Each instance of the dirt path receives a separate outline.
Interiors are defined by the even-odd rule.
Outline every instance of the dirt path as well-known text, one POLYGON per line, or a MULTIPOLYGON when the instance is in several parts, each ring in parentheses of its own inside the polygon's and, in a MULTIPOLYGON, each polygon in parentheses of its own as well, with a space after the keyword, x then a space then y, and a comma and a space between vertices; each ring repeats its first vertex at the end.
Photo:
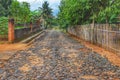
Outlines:
POLYGON ((105 57, 111 62, 115 65, 120 67, 120 55, 118 53, 114 53, 107 50, 101 47, 95 45, 91 43, 76 37, 72 35, 71 36, 72 38, 78 41, 82 44, 84 44, 87 48, 91 49, 99 54, 103 57, 105 57))
POLYGON ((72 39, 72 38, 65 34, 58 31, 54 31, 52 30, 50 31, 46 31, 46 32, 41 34, 41 37, 37 38, 33 44, 33 46, 28 49, 16 52, 16 53, 7 63, 4 68, 0 68, 0 80, 120 80, 120 67, 114 65, 105 58, 89 49, 82 45, 77 41, 72 39))
POLYGON ((3 64, 7 63, 5 62, 11 58, 11 56, 13 56, 14 55, 16 51, 24 50, 30 47, 31 46, 29 46, 26 44, 21 43, 17 43, 11 44, 7 43, 5 44, 0 44, 0 67, 3 66, 5 65, 3 64), (2 59, 2 63, 1 61, 2 59), (4 62, 3 63, 3 61, 4 61, 4 62))
POLYGON ((15 44, 0 44, 0 52, 11 51, 16 50, 14 51, 21 50, 22 50, 26 48, 27 44, 17 43, 15 44))

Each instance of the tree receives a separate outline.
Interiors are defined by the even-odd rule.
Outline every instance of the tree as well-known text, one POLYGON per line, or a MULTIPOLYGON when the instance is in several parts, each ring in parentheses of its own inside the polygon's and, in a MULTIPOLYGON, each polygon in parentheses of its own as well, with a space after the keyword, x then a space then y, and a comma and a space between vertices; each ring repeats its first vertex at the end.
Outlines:
POLYGON ((12 0, 0 0, 0 8, 4 8, 5 9, 1 12, 5 14, 2 14, 2 16, 6 16, 6 17, 10 15, 10 5, 12 4, 12 0))
POLYGON ((11 11, 10 9, 13 19, 14 18, 16 22, 16 24, 18 20, 22 22, 22 24, 23 22, 25 26, 26 24, 26 22, 30 22, 30 4, 26 2, 23 2, 21 3, 16 0, 13 0, 11 7, 11 11))
POLYGON ((52 10, 49 6, 49 4, 46 0, 42 5, 41 11, 42 11, 41 15, 44 20, 44 24, 45 28, 47 28, 49 24, 50 26, 51 22, 52 14, 52 10))
POLYGON ((22 20, 24 23, 25 26, 26 24, 26 22, 30 22, 30 4, 26 2, 23 2, 19 5, 21 6, 20 9, 20 14, 21 12, 20 16, 22 20))
POLYGON ((87 22, 87 21, 90 17, 90 4, 87 4, 90 2, 87 0, 76 0, 78 1, 70 0, 62 0, 61 3, 60 8, 59 6, 60 10, 60 11, 58 15, 59 19, 60 17, 62 18, 58 20, 62 20, 62 22, 65 22, 65 25, 69 25, 67 24, 72 25, 79 24, 77 25, 82 24, 87 22))
POLYGON ((99 4, 101 4, 99 6, 101 7, 98 18, 100 23, 101 22, 111 23, 116 21, 115 18, 116 17, 120 14, 120 9, 119 11, 120 7, 120 1, 118 0, 99 0, 99 4))
POLYGON ((0 17, 4 16, 5 14, 5 9, 0 3, 0 17))
POLYGON ((30 14, 31 21, 33 22, 37 21, 41 19, 41 10, 39 9, 37 10, 31 11, 30 14))
POLYGON ((62 28, 66 28, 70 25, 80 25, 84 24, 97 23, 111 23, 115 21, 116 21, 116 17, 120 14, 120 1, 118 0, 61 0, 61 3, 59 7, 58 19, 59 23, 62 28))
POLYGON ((11 15, 15 20, 16 23, 18 19, 19 18, 21 13, 21 9, 20 2, 16 1, 18 0, 13 0, 13 1, 10 7, 11 9, 10 8, 11 15))

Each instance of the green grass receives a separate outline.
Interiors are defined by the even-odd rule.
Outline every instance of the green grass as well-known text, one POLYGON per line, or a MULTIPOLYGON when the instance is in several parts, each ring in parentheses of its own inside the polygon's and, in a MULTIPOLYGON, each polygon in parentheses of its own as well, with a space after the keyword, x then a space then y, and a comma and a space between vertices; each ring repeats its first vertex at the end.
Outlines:
POLYGON ((24 28, 24 26, 15 26, 15 29, 20 29, 24 28))

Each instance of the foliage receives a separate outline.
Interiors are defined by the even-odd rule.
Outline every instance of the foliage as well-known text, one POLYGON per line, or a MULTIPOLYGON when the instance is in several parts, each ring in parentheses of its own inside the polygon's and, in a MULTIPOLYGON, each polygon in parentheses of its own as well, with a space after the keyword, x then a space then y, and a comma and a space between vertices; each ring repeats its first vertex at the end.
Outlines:
POLYGON ((20 3, 16 0, 13 0, 13 1, 10 7, 12 8, 10 10, 12 15, 10 16, 14 16, 13 17, 17 23, 17 20, 20 15, 20 11, 21 11, 20 7, 20 3))
POLYGON ((4 17, 0 17, 0 35, 6 35, 8 32, 8 18, 4 17))
MULTIPOLYGON (((23 22, 25 27, 27 22, 28 23, 32 21, 32 22, 36 22, 39 18, 40 20, 41 13, 41 9, 36 10, 34 11, 30 11, 30 4, 26 2, 20 2, 17 0, 0 0, 0 35, 6 35, 8 32, 8 18, 14 18, 15 20, 15 24, 23 24, 23 22)), ((15 29, 19 29, 24 27, 23 26, 15 26, 15 29)))
POLYGON ((120 1, 118 0, 103 0, 99 1, 100 4, 100 8, 101 8, 98 15, 98 22, 104 22, 109 23, 116 22, 116 18, 120 13, 120 1))
POLYGON ((31 20, 32 22, 36 22, 36 20, 39 20, 41 15, 41 10, 38 9, 38 10, 31 11, 30 14, 31 20))
POLYGON ((10 5, 12 4, 12 0, 0 0, 0 9, 1 13, 0 11, 0 16, 6 16, 6 17, 10 15, 10 5))
POLYGON ((120 1, 118 0, 61 0, 61 3, 59 7, 58 20, 59 25, 60 23, 61 28, 67 28, 69 24, 70 25, 75 25, 88 24, 93 22, 96 23, 111 23, 116 21, 116 17, 120 14, 120 1))
POLYGON ((23 21, 23 22, 27 23, 25 22, 30 22, 30 4, 26 2, 22 2, 21 5, 21 10, 20 14, 21 12, 20 16, 23 21))
POLYGON ((30 4, 26 2, 23 2, 21 3, 16 0, 13 0, 11 7, 11 12, 12 16, 15 20, 17 22, 18 20, 22 20, 20 21, 25 23, 30 21, 30 4))
POLYGON ((51 20, 53 16, 52 14, 52 10, 49 6, 49 4, 46 0, 42 5, 41 12, 42 10, 41 15, 42 19, 44 20, 44 24, 45 28, 46 28, 51 25, 51 20))

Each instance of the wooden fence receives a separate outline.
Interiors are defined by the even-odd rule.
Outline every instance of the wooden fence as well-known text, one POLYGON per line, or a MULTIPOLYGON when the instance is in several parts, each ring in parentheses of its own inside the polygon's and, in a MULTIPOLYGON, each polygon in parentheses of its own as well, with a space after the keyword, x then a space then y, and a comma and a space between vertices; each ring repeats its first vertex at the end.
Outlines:
POLYGON ((69 33, 77 37, 86 40, 84 41, 88 41, 94 44, 102 47, 107 49, 111 51, 113 51, 119 54, 120 54, 120 24, 98 24, 92 25, 94 24, 91 24, 87 25, 80 25, 69 27, 68 30, 69 33))

